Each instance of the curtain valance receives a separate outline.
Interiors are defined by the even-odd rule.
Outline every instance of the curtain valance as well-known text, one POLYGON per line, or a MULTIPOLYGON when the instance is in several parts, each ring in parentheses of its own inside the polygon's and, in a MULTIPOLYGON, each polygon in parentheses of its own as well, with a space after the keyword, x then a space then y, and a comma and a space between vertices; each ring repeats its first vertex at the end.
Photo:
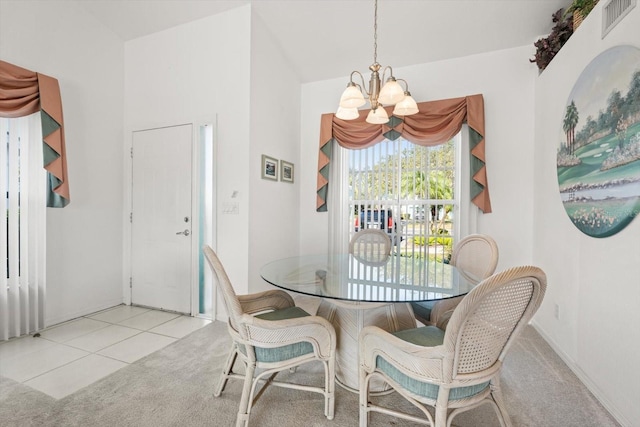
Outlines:
POLYGON ((351 149, 362 149, 373 145, 385 139, 393 140, 402 137, 418 145, 431 146, 445 143, 459 132, 464 122, 468 124, 470 131, 470 165, 472 181, 471 190, 471 201, 485 213, 491 212, 491 208, 485 162, 485 146, 484 107, 483 96, 479 94, 460 98, 418 103, 419 113, 404 117, 391 116, 393 107, 385 107, 391 119, 387 124, 370 124, 365 121, 369 110, 361 110, 357 119, 347 121, 339 119, 333 113, 323 114, 321 120, 317 184, 317 212, 327 211, 326 199, 329 186, 329 170, 331 158, 331 143, 334 139, 341 146, 351 149))
POLYGON ((59 86, 57 79, 16 66, 0 60, 0 117, 15 118, 30 115, 40 110, 43 139, 43 159, 44 167, 48 173, 48 186, 47 207, 65 207, 70 201, 67 171, 62 104, 59 86))

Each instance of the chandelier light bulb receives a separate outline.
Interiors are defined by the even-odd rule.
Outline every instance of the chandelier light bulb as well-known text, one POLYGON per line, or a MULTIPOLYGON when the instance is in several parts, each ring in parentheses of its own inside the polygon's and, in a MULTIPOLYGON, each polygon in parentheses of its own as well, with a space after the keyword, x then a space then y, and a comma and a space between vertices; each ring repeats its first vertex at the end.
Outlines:
POLYGON ((351 81, 341 96, 339 105, 343 108, 357 108, 363 106, 366 102, 362 93, 358 87, 351 81))
POLYGON ((378 98, 378 102, 382 104, 389 104, 393 105, 401 101, 404 97, 404 91, 400 84, 399 84, 394 77, 390 77, 384 85, 381 90, 378 98))
POLYGON ((404 97, 401 101, 397 103, 393 111, 393 114, 403 116, 410 115, 418 113, 418 107, 416 101, 412 97, 409 91, 404 93, 404 97))
POLYGON ((389 119, 388 115, 383 107, 379 106, 378 108, 370 110, 370 111, 365 121, 372 124, 383 124, 388 123, 389 119))
POLYGON ((336 113, 336 117, 343 120, 351 120, 355 119, 359 117, 359 113, 357 108, 349 108, 339 107, 336 113))

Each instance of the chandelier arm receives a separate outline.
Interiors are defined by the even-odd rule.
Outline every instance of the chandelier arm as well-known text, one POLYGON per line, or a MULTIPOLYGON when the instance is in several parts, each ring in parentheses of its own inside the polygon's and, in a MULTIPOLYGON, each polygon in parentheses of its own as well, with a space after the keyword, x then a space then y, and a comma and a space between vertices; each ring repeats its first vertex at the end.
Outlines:
POLYGON ((369 96, 369 92, 365 89, 365 84, 363 76, 359 71, 353 71, 350 76, 350 83, 354 83, 357 87, 358 86, 361 91, 362 92, 368 96, 369 96), (353 82, 353 78, 354 74, 356 74, 360 77, 362 85, 353 82))
POLYGON ((382 75, 382 79, 381 80, 383 83, 386 82, 386 75, 387 69, 389 70, 390 74, 389 78, 395 78, 393 75, 393 71, 391 66, 385 66, 383 69, 382 75))
POLYGON ((405 86, 405 90, 403 91, 408 92, 409 92, 408 85, 407 81, 403 79, 396 79, 397 82, 403 82, 405 86))

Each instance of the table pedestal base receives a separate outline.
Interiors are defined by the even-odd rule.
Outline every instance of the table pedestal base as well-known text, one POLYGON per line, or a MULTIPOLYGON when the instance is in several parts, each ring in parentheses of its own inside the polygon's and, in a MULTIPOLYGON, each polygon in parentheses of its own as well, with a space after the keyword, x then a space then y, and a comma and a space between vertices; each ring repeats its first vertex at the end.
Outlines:
MULTIPOLYGON (((332 323, 336 331, 337 339, 336 364, 336 379, 339 385, 350 391, 359 392, 359 370, 358 339, 359 333, 364 326, 374 325, 390 332, 417 327, 412 309, 408 303, 382 303, 348 302, 336 300, 323 299, 318 309, 317 314, 332 323)), ((371 381, 371 392, 383 392, 389 389, 388 385, 381 381, 371 381)))

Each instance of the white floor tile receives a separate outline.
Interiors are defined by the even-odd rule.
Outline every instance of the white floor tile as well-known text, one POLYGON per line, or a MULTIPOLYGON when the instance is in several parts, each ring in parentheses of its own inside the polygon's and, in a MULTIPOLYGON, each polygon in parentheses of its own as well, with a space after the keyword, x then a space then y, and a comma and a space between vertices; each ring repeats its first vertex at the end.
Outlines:
POLYGON ((5 376, 19 382, 23 382, 78 359, 88 355, 87 352, 64 345, 59 344, 55 344, 42 351, 29 353, 21 357, 17 357, 5 360, 0 363, 0 375, 5 376))
POLYGON ((40 338, 35 338, 31 336, 24 336, 26 337, 17 338, 0 344, 0 362, 15 357, 21 357, 30 353, 45 351, 47 347, 51 347, 57 344, 52 341, 40 338))
POLYGON ((110 326, 82 336, 66 342, 67 345, 87 351, 91 352, 95 352, 117 343, 140 333, 142 332, 136 329, 124 327, 119 325, 110 325, 110 326))
POLYGON ((134 317, 130 318, 118 323, 119 325, 147 331, 168 321, 180 316, 179 314, 154 310, 149 311, 134 317))
POLYGON ((41 331, 41 337, 60 343, 63 343, 72 339, 85 335, 89 333, 109 326, 109 323, 108 323, 86 318, 82 318, 75 320, 41 331))
POLYGON ((130 318, 144 313, 151 310, 149 309, 140 307, 132 306, 121 305, 114 308, 110 309, 88 316, 90 318, 96 320, 112 323, 118 323, 122 321, 130 318))
POLYGON ((210 323, 210 320, 186 316, 180 316, 176 318, 160 325, 149 330, 151 332, 176 338, 181 338, 210 323))
POLYGON ((139 359, 152 353, 176 341, 176 339, 146 332, 139 334, 97 352, 98 354, 113 358, 128 363, 132 363, 139 359))
POLYGON ((50 396, 59 399, 75 392, 128 365, 125 363, 105 357, 91 354, 25 382, 25 384, 50 396))

